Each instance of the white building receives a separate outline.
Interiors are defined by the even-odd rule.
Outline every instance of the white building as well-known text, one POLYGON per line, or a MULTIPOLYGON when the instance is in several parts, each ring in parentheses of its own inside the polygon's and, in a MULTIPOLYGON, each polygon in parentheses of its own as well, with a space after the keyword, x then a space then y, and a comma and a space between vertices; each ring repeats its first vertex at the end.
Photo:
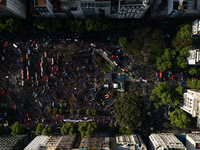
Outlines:
POLYGON ((26 5, 22 2, 24 1, 18 0, 0 0, 0 6, 1 10, 0 12, 0 16, 15 16, 25 19, 26 17, 26 5))
POLYGON ((186 91, 183 96, 184 98, 184 102, 182 107, 180 108, 190 114, 194 117, 198 116, 200 108, 200 91, 197 90, 187 89, 187 93, 186 91))
POLYGON ((200 150, 200 134, 192 133, 188 134, 186 136, 186 146, 187 150, 200 150))
POLYGON ((142 18, 145 14, 146 12, 149 8, 152 2, 151 0, 136 0, 138 1, 132 0, 122 0, 124 1, 119 0, 115 0, 111 10, 111 18, 121 19, 132 18, 142 18))
POLYGON ((129 135, 116 134, 117 149, 120 150, 128 149, 131 150, 147 150, 147 148, 145 144, 140 136, 140 135, 135 134, 129 135))
POLYGON ((188 51, 189 55, 187 58, 187 61, 188 65, 199 65, 200 57, 199 49, 195 49, 193 50, 191 49, 188 51))
POLYGON ((183 143, 179 141, 173 133, 162 133, 160 134, 151 134, 149 137, 149 145, 151 150, 167 150, 171 149, 186 150, 186 148, 183 144, 183 143))
POLYGON ((40 150, 40 146, 43 144, 46 139, 47 141, 48 136, 37 136, 23 149, 26 150, 40 150))
POLYGON ((194 38, 198 38, 200 35, 200 19, 196 19, 198 20, 193 21, 192 26, 192 31, 191 36, 194 38))

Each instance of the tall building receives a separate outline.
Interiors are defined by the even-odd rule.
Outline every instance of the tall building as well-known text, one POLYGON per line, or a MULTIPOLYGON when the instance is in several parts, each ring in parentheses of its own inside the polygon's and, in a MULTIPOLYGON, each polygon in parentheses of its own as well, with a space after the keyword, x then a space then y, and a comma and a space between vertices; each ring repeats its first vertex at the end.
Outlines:
POLYGON ((151 0, 114 0, 114 1, 111 7, 111 18, 121 19, 134 18, 142 18, 144 16, 146 12, 149 8, 152 2, 151 0))
POLYGON ((200 107, 200 91, 198 90, 187 89, 187 93, 186 91, 183 96, 184 97, 184 101, 182 106, 181 109, 192 115, 194 117, 195 117, 199 115, 200 107))
POLYGON ((24 1, 20 0, 0 0, 0 16, 16 16, 21 18, 24 19, 26 18, 26 4, 22 2, 24 1))
POLYGON ((199 16, 200 14, 200 6, 199 8, 200 1, 198 0, 155 0, 154 6, 152 8, 152 17, 155 18, 167 18, 165 17, 172 18, 177 18, 193 16, 199 16))
POLYGON ((192 117, 197 117, 197 127, 200 127, 200 112, 199 114, 200 110, 200 91, 198 90, 191 89, 187 89, 187 93, 186 91, 183 96, 184 100, 183 105, 182 103, 181 109, 188 113, 192 115, 192 117))
POLYGON ((140 135, 135 134, 129 135, 116 134, 117 149, 120 150, 128 149, 131 150, 136 150, 134 149, 141 150, 147 150, 147 148, 140 135))
POLYGON ((191 37, 194 38, 199 38, 200 36, 200 19, 196 19, 198 20, 193 21, 192 26, 191 37))
POLYGON ((60 17, 62 18, 67 17, 67 14, 63 11, 61 7, 61 3, 57 0, 33 0, 31 3, 31 14, 36 17, 52 17, 50 18, 56 17, 60 17))
POLYGON ((199 49, 191 49, 188 51, 189 55, 187 58, 187 64, 190 65, 200 65, 199 60, 200 62, 200 54, 199 49))
POLYGON ((183 143, 179 141, 173 133, 163 133, 159 134, 151 134, 149 137, 149 144, 150 150, 168 150, 173 149, 182 150, 186 150, 186 148, 183 144, 183 143))
POLYGON ((187 150, 199 150, 200 148, 200 134, 192 133, 188 134, 186 136, 186 146, 187 150))

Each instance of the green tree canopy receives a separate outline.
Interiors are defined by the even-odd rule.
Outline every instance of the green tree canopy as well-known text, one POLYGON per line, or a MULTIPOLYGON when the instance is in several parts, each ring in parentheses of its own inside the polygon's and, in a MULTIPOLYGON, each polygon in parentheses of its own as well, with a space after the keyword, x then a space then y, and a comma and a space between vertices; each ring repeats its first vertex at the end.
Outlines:
POLYGON ((23 132, 24 132, 25 128, 24 125, 20 124, 18 120, 17 122, 16 122, 10 127, 12 131, 11 133, 14 137, 15 136, 23 132))
POLYGON ((52 114, 52 109, 50 107, 47 111, 48 114, 52 114))
POLYGON ((191 37, 191 33, 190 29, 191 31, 190 27, 191 29, 190 25, 186 25, 181 28, 180 29, 177 33, 176 36, 181 37, 179 38, 183 40, 191 37))
POLYGON ((171 122, 171 124, 176 126, 182 129, 185 128, 187 128, 185 127, 189 124, 190 120, 187 115, 184 111, 179 109, 175 109, 174 111, 170 113, 170 117, 169 119, 171 122))
POLYGON ((92 109, 91 113, 92 115, 96 115, 96 109, 92 109))
POLYGON ((72 123, 68 121, 69 122, 67 122, 64 124, 63 125, 60 129, 61 130, 61 134, 64 134, 62 135, 69 133, 69 135, 71 135, 75 133, 75 129, 73 124, 72 123))
POLYGON ((77 111, 77 114, 80 114, 81 112, 81 110, 79 108, 77 111))
POLYGON ((53 113, 54 115, 58 114, 58 108, 53 108, 53 113))
POLYGON ((200 89, 200 80, 199 80, 195 78, 194 77, 193 82, 190 78, 187 82, 187 83, 191 89, 200 89))
POLYGON ((74 109, 71 109, 70 112, 70 114, 74 114, 74 109))
POLYGON ((125 93, 121 96, 120 96, 116 98, 114 106, 115 106, 114 111, 117 121, 122 127, 127 127, 130 129, 134 129, 140 127, 142 124, 142 118, 144 114, 144 108, 143 110, 144 104, 144 100, 138 95, 129 93, 125 93))
POLYGON ((163 72, 171 68, 172 68, 176 53, 175 51, 169 48, 166 48, 163 55, 162 56, 157 58, 156 61, 156 65, 159 70, 163 72))
POLYGON ((43 130, 45 126, 44 127, 43 123, 38 123, 40 124, 37 124, 35 135, 41 135, 42 131, 43 130))
POLYGON ((42 131, 42 134, 40 135, 49 136, 50 136, 51 132, 52 134, 52 130, 51 126, 49 126, 47 127, 46 125, 42 131))
POLYGON ((12 18, 2 17, 0 19, 0 31, 4 30, 8 30, 12 33, 16 32, 19 28, 21 24, 21 23, 20 19, 16 18, 12 18))
POLYGON ((127 39, 124 37, 120 37, 118 41, 120 45, 126 47, 128 43, 127 39))
POLYGON ((63 114, 64 111, 61 107, 59 110, 59 114, 63 114))
POLYGON ((161 82, 163 83, 159 83, 157 87, 155 87, 155 89, 151 92, 156 95, 160 98, 162 103, 160 103, 160 102, 155 105, 159 105, 157 104, 161 105, 164 103, 165 105, 165 103, 172 104, 176 106, 180 103, 180 101, 179 103, 180 95, 182 95, 184 90, 182 86, 168 86, 166 82, 161 82))
POLYGON ((189 74, 194 75, 198 75, 199 73, 196 67, 192 67, 189 71, 189 74))
POLYGON ((87 109, 86 111, 86 115, 90 115, 90 109, 87 109))
POLYGON ((72 32, 81 33, 85 28, 85 22, 84 21, 80 19, 75 19, 77 20, 72 21, 70 25, 72 26, 70 28, 72 32))
POLYGON ((79 132, 81 133, 81 137, 88 136, 94 136, 97 130, 97 126, 96 123, 90 123, 87 121, 86 121, 82 123, 80 122, 79 121, 78 128, 79 132))

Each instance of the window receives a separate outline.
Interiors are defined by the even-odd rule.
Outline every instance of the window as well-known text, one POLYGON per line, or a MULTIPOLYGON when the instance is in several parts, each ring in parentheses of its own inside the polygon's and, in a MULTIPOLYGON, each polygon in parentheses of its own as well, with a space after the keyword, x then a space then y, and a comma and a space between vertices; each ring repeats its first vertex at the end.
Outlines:
POLYGON ((57 4, 53 4, 53 10, 57 10, 57 4))

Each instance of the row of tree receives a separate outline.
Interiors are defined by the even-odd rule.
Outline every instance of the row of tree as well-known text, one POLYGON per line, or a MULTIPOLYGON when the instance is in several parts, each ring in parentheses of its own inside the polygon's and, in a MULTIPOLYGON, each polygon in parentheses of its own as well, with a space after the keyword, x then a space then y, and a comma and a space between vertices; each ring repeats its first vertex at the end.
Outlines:
POLYGON ((21 21, 17 18, 13 18, 1 17, 0 20, 0 31, 7 30, 11 32, 11 33, 16 32, 19 28, 21 24, 21 21))
MULTIPOLYGON (((187 46, 189 47, 186 47, 178 51, 178 52, 172 49, 168 48, 166 48, 164 52, 161 56, 156 59, 156 65, 159 70, 163 72, 174 67, 178 68, 182 68, 183 69, 187 67, 187 63, 186 59, 188 55, 188 51, 191 47, 192 46, 187 46)), ((189 71, 190 75, 191 74, 193 73, 189 71)))
POLYGON ((68 18, 64 20, 59 18, 45 18, 39 17, 41 18, 37 18, 34 23, 34 26, 38 27, 39 29, 43 29, 49 31, 53 31, 54 33, 57 29, 68 28, 73 32, 80 33, 85 30, 90 31, 96 29, 100 31, 104 31, 109 30, 113 27, 113 23, 107 18, 103 18, 87 19, 86 20, 78 19, 75 20, 68 18))
MULTIPOLYGON (((57 109, 59 108, 52 108, 54 109, 49 108, 47 112, 49 113, 47 114, 52 114, 53 112, 54 115, 59 114, 63 114, 64 112, 65 111, 61 108, 57 109)), ((87 109, 85 112, 86 115, 91 115, 89 114, 96 115, 96 109, 91 109, 93 110, 87 109)), ((76 114, 74 113, 81 114, 82 113, 80 109, 79 109, 75 112, 74 108, 73 110, 72 108, 70 111, 70 114, 76 114)), ((69 111, 65 112, 68 113, 68 112, 69 111)))
POLYGON ((184 92, 184 88, 181 86, 174 85, 172 86, 167 85, 166 81, 161 83, 160 82, 156 88, 152 91, 153 96, 152 94, 149 99, 156 102, 154 104, 155 108, 157 108, 162 105, 165 104, 170 104, 171 107, 176 109, 172 112, 171 111, 169 119, 171 122, 171 124, 176 126, 180 128, 187 128, 185 127, 189 124, 190 120, 186 113, 182 110, 179 107, 180 101, 180 97, 183 93, 184 92))
POLYGON ((195 78, 193 80, 191 79, 188 80, 187 83, 191 89, 200 89, 200 80, 199 80, 195 78))
POLYGON ((39 135, 50 136, 50 135, 52 132, 52 127, 50 126, 45 126, 41 123, 39 123, 36 128, 36 130, 35 135, 39 135))

